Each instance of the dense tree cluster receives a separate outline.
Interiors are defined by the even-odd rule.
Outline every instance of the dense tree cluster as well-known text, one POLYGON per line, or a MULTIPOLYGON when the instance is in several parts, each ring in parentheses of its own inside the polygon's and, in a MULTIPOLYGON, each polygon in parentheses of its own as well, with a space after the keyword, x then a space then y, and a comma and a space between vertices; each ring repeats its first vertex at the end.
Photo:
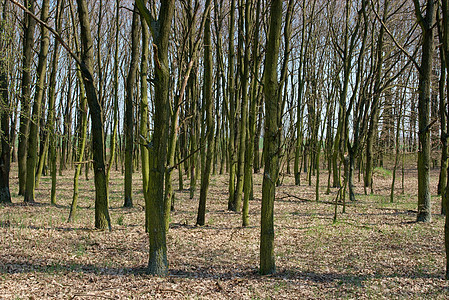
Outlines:
MULTIPOLYGON (((394 189, 401 158, 417 152, 418 186, 418 221, 431 222, 429 171, 432 164, 441 166, 439 190, 442 196, 442 213, 447 211, 448 187, 448 142, 447 63, 449 59, 449 0, 404 1, 380 0, 337 1, 187 0, 103 0, 97 1, 1 0, 0 33, 0 114, 1 120, 0 203, 11 202, 10 192, 22 194, 25 202, 46 201, 35 196, 41 175, 49 173, 52 179, 51 203, 56 205, 58 173, 70 167, 74 170, 73 199, 68 221, 73 221, 76 214, 79 182, 83 167, 87 179, 92 167, 95 181, 95 228, 111 230, 108 181, 111 168, 122 168, 125 175, 123 204, 132 208, 133 172, 141 172, 147 230, 150 238, 149 273, 166 275, 168 266, 166 239, 171 212, 176 208, 173 171, 177 169, 179 189, 185 188, 184 176, 188 178, 191 199, 197 195, 197 181, 200 185, 197 225, 205 225, 209 181, 214 173, 228 173, 228 210, 242 213, 242 226, 251 225, 249 201, 253 196, 252 175, 263 170, 260 249, 260 271, 264 274, 275 273, 273 212, 276 186, 282 184, 284 174, 293 173, 296 185, 301 185, 301 173, 306 171, 308 184, 316 177, 316 199, 336 187, 335 220, 337 216, 337 203, 342 201, 344 213, 347 194, 350 201, 357 201, 354 179, 357 170, 367 194, 374 191, 373 169, 383 165, 385 157, 394 156, 393 177, 390 200, 394 202, 394 189), (10 163, 18 163, 19 187, 9 187, 10 163), (327 169, 327 191, 320 191, 320 172, 327 169)), ((445 238, 449 246, 449 220, 445 220, 445 238)))

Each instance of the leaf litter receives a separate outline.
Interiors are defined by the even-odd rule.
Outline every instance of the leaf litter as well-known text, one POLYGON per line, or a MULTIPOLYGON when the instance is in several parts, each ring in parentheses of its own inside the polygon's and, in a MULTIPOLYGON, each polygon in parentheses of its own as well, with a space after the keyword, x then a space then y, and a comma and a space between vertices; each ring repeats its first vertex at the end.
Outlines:
MULTIPOLYGON (((275 205, 275 254, 277 271, 275 275, 263 276, 258 275, 261 191, 262 174, 254 174, 254 200, 250 200, 250 226, 241 228, 241 214, 227 211, 227 175, 212 175, 207 205, 206 226, 195 227, 199 190, 191 200, 188 190, 176 191, 176 202, 167 239, 169 266, 169 276, 162 278, 146 275, 146 268, 148 261, 148 237, 144 230, 143 194, 139 188, 141 181, 138 173, 134 174, 134 209, 122 208, 123 175, 115 170, 111 175, 110 210, 113 228, 112 233, 94 230, 94 202, 93 180, 81 179, 78 215, 74 223, 66 223, 72 195, 72 171, 65 171, 62 177, 58 177, 57 206, 49 206, 50 179, 44 176, 36 193, 37 205, 23 205, 21 197, 17 196, 17 176, 12 176, 11 189, 14 204, 0 206, 0 298, 57 299, 264 299, 314 299, 333 298, 364 299, 420 299, 424 298, 445 299, 449 297, 449 290, 443 275, 445 263, 443 237, 444 218, 439 215, 441 197, 432 197, 433 221, 429 224, 415 223, 417 199, 416 190, 416 171, 408 170, 405 179, 405 195, 401 194, 398 182, 394 204, 389 202, 389 189, 391 178, 375 176, 375 194, 365 196, 362 183, 356 181, 356 202, 349 203, 344 214, 339 206, 337 222, 333 224, 333 201, 338 190, 333 188, 330 195, 324 195, 327 182, 322 180, 320 202, 315 201, 315 182, 308 186, 304 176, 303 185, 295 187, 293 175, 285 175, 282 185, 278 187, 275 205)), ((431 170, 432 195, 436 195, 438 170, 431 170)))

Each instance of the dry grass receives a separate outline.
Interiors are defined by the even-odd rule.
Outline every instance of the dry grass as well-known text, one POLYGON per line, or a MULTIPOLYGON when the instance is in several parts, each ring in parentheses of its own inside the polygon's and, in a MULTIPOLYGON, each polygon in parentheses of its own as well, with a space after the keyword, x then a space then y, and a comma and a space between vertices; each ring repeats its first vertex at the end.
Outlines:
MULTIPOLYGON (((22 198, 17 196, 17 172, 13 170, 11 185, 14 205, 0 207, 0 298, 17 299, 28 298, 87 299, 206 298, 215 299, 238 298, 246 299, 285 298, 347 298, 370 299, 393 298, 448 298, 449 294, 444 275, 443 218, 438 215, 440 197, 433 197, 434 220, 431 224, 415 224, 417 183, 415 170, 407 173, 405 195, 397 194, 394 203, 388 203, 391 177, 378 175, 375 179, 375 195, 365 197, 361 183, 357 183, 357 202, 348 204, 347 213, 339 215, 337 224, 332 224, 333 206, 325 202, 334 200, 336 189, 328 196, 324 195, 327 175, 322 174, 321 202, 315 202, 314 186, 293 186, 293 177, 285 176, 282 186, 278 188, 275 209, 276 258, 277 272, 274 276, 258 276, 259 217, 261 192, 261 174, 255 176, 254 199, 250 204, 250 227, 241 228, 241 215, 227 211, 227 175, 213 176, 207 206, 207 226, 195 227, 198 197, 189 201, 187 190, 176 193, 177 200, 168 237, 168 253, 170 265, 170 276, 161 279, 144 274, 148 258, 148 239, 144 231, 143 200, 139 175, 135 174, 134 209, 122 209, 122 176, 118 171, 111 174, 111 213, 113 225, 113 232, 101 232, 93 230, 94 206, 93 180, 81 179, 80 206, 75 224, 66 224, 72 193, 72 171, 67 171, 58 180, 58 206, 49 206, 50 179, 44 176, 37 192, 38 205, 22 205, 22 198)), ((432 195, 436 195, 437 170, 432 170, 432 195)))

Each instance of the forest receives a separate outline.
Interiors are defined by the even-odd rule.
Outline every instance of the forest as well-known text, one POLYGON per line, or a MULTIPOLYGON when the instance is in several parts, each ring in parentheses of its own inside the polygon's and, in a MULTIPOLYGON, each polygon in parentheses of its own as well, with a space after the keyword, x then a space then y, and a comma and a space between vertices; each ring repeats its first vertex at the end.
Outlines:
POLYGON ((449 57, 449 0, 227 0, 0 0, 0 298, 17 299, 130 299, 167 298, 171 299, 362 298, 447 299, 449 277, 449 128, 448 77, 449 57))

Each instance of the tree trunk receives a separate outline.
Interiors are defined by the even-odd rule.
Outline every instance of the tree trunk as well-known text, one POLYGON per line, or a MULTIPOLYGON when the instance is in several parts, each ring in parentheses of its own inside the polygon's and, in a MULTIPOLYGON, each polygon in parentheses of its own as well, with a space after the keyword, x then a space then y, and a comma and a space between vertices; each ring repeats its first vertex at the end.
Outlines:
POLYGON ((174 13, 174 0, 161 1, 161 4, 158 18, 156 22, 151 14, 146 8, 142 0, 136 0, 140 12, 152 30, 154 41, 153 49, 154 49, 155 76, 154 80, 155 84, 155 94, 154 105, 155 109, 154 118, 154 132, 151 145, 149 145, 149 181, 147 190, 150 208, 149 229, 150 255, 149 260, 148 271, 150 274, 166 276, 168 273, 167 250, 166 245, 166 229, 164 219, 164 178, 167 159, 168 127, 168 112, 169 80, 170 76, 168 64, 168 45, 172 20, 174 13))
POLYGON ((120 5, 120 0, 117 0, 115 10, 116 8, 115 30, 116 28, 115 37, 115 42, 113 78, 113 84, 114 96, 112 106, 113 112, 113 116, 110 141, 110 154, 107 166, 106 173, 106 180, 108 183, 108 192, 109 194, 110 171, 111 171, 114 160, 116 160, 116 171, 117 169, 117 162, 119 153, 117 147, 116 148, 117 143, 118 119, 118 112, 119 108, 118 99, 118 80, 119 64, 118 60, 119 54, 119 41, 120 21, 119 17, 120 5))
POLYGON ((144 144, 145 140, 150 140, 149 131, 148 116, 149 112, 148 105, 148 86, 147 82, 148 70, 149 42, 149 28, 143 17, 141 15, 142 37, 142 49, 140 71, 141 92, 139 109, 140 119, 139 117, 140 125, 139 123, 140 143, 141 162, 142 184, 143 192, 145 203, 145 228, 146 232, 149 232, 150 207, 147 190, 148 190, 149 172, 149 153, 148 149, 144 144))
POLYGON ((93 76, 93 46, 90 27, 88 9, 86 0, 77 0, 81 31, 81 37, 82 53, 81 60, 83 64, 81 68, 84 83, 86 91, 86 95, 91 113, 91 123, 92 145, 94 175, 95 187, 95 227, 103 230, 107 228, 111 229, 111 223, 108 206, 108 201, 107 184, 105 170, 105 159, 104 155, 105 149, 103 110, 97 97, 93 76))
POLYGON ((3 20, 6 20, 7 3, 3 3, 2 21, 0 21, 0 48, 3 50, 0 50, 0 116, 1 138, 0 169, 0 203, 11 203, 11 197, 9 185, 10 163, 11 148, 10 143, 10 133, 9 129, 10 111, 11 106, 8 95, 8 76, 9 68, 8 63, 9 63, 7 51, 9 47, 8 35, 5 29, 5 23, 3 20))
MULTIPOLYGON (((55 130, 56 126, 55 125, 56 118, 55 118, 56 86, 56 79, 59 56, 59 41, 55 40, 52 61, 51 66, 50 83, 49 81, 48 106, 47 123, 46 128, 47 132, 44 144, 47 148, 49 159, 51 178, 52 176, 51 199, 51 204, 56 205, 56 170, 54 174, 53 171, 56 166, 55 130)), ((64 0, 57 0, 56 23, 56 31, 59 33, 61 29, 62 15, 62 8, 64 4, 64 0)))
POLYGON ((248 113, 248 96, 249 64, 249 58, 250 48, 249 44, 250 40, 250 34, 249 32, 250 24, 247 23, 250 21, 250 12, 245 10, 245 6, 249 6, 249 1, 246 1, 246 5, 239 6, 239 30, 242 34, 239 34, 239 58, 240 64, 239 64, 241 88, 241 115, 239 125, 238 155, 237 174, 236 178, 237 180, 233 206, 234 210, 238 212, 241 208, 242 199, 244 182, 245 160, 245 154, 247 133, 248 113), (243 54, 243 31, 246 33, 245 49, 243 54))
POLYGON ((207 10, 206 19, 204 30, 204 59, 203 100, 205 102, 206 118, 206 137, 207 143, 205 164, 201 176, 200 198, 199 203, 197 219, 196 224, 201 226, 205 225, 206 202, 209 184, 211 169, 213 159, 214 139, 213 95, 212 85, 213 87, 213 71, 212 52, 210 11, 208 8, 211 4, 211 0, 206 0, 205 6, 207 10))
MULTIPOLYGON (((26 171, 27 149, 28 133, 29 129, 30 115, 31 82, 32 78, 31 71, 31 66, 33 58, 33 52, 35 25, 36 22, 30 15, 26 14, 24 20, 25 27, 24 32, 22 57, 22 81, 21 85, 22 89, 21 101, 20 122, 18 140, 18 151, 17 155, 18 165, 19 190, 18 195, 25 195, 26 183, 26 171)), ((35 0, 26 0, 25 5, 31 13, 34 13, 35 0)))
MULTIPOLYGON (((443 43, 442 48, 444 52, 445 60, 444 59, 446 70, 449 70, 449 0, 442 0, 443 24, 443 43)), ((448 204, 449 202, 449 175, 447 181, 446 186, 446 190, 444 194, 445 196, 443 200, 443 204, 445 208, 446 212, 444 231, 445 248, 446 256, 446 270, 445 279, 449 281, 449 214, 447 213, 449 210, 448 204)), ((449 75, 447 78, 447 84, 449 87, 449 75)), ((446 112, 449 113, 449 106, 446 112)))
POLYGON ((229 187, 228 210, 235 211, 237 210, 234 203, 235 199, 235 190, 236 168, 236 149, 235 140, 236 136, 235 129, 235 102, 234 59, 235 54, 234 49, 234 39, 233 37, 235 25, 235 0, 231 0, 230 13, 229 30, 229 34, 228 65, 228 84, 229 106, 229 141, 228 145, 229 165, 229 187))
MULTIPOLYGON (((244 192, 244 196, 242 214, 242 226, 249 226, 249 202, 253 185, 253 180, 252 176, 254 160, 254 147, 256 132, 257 102, 257 93, 258 85, 257 80, 253 77, 251 81, 250 94, 250 102, 248 124, 248 134, 249 136, 246 142, 245 165, 244 192)), ((255 18, 256 22, 254 30, 255 35, 253 39, 252 51, 253 71, 254 76, 259 73, 260 64, 259 53, 259 38, 260 20, 261 0, 258 0, 256 4, 256 13, 255 18)), ((249 23, 247 29, 247 40, 246 44, 248 45, 249 39, 249 23)), ((245 56, 245 64, 249 62, 249 57, 245 56)), ((250 14, 250 9, 248 5, 246 14, 250 14)))
POLYGON ((265 110, 266 114, 265 119, 264 158, 264 172, 262 189, 261 228, 260 253, 260 271, 262 275, 275 273, 274 240, 274 222, 273 218, 275 191, 275 183, 279 170, 279 157, 280 137, 281 133, 278 129, 280 124, 279 115, 280 106, 279 99, 279 84, 277 78, 277 64, 279 52, 280 36, 282 24, 282 0, 273 0, 271 4, 270 25, 269 35, 267 39, 264 82, 265 106, 265 110))
POLYGON ((133 93, 136 80, 138 65, 138 51, 139 41, 138 34, 139 16, 136 8, 134 8, 131 33, 131 59, 129 71, 126 83, 125 113, 124 127, 125 135, 125 165, 124 188, 124 207, 133 207, 132 194, 132 183, 133 161, 133 147, 134 139, 133 128, 134 124, 133 109, 133 93))
POLYGON ((439 113, 441 128, 441 136, 440 138, 442 147, 441 160, 441 164, 439 180, 438 187, 438 192, 441 196, 441 214, 446 215, 444 201, 446 190, 446 186, 448 174, 447 170, 449 166, 448 161, 449 157, 448 148, 448 127, 446 115, 446 109, 447 101, 445 93, 446 81, 447 80, 446 63, 444 50, 444 44, 443 29, 440 23, 439 17, 437 18, 438 30, 438 34, 440 42, 443 46, 441 47, 439 52, 441 61, 440 65, 439 92, 439 113))
MULTIPOLYGON (((78 67, 76 71, 77 78, 79 83, 80 92, 79 93, 78 113, 79 119, 79 136, 77 153, 76 160, 77 158, 77 163, 75 167, 75 170, 73 182, 73 190, 72 201, 69 214, 68 221, 69 223, 74 221, 76 214, 78 204, 79 188, 79 179, 81 172, 83 164, 83 160, 86 148, 87 123, 87 119, 88 107, 85 89, 82 76, 81 69, 78 67)), ((73 32, 74 40, 76 49, 79 55, 79 46, 78 37, 75 32, 73 32)), ((75 23, 73 7, 70 1, 69 3, 72 22, 75 23)), ((86 177, 87 173, 88 164, 86 161, 86 177)), ((51 167, 56 169, 56 162, 55 165, 51 167)), ((86 158, 88 158, 87 153, 86 154, 86 158)), ((56 154, 54 160, 56 161, 56 154)))
POLYGON ((421 25, 423 37, 422 42, 422 56, 421 65, 419 71, 419 80, 418 91, 419 95, 418 102, 418 125, 419 131, 418 135, 419 139, 418 160, 418 208, 417 221, 422 222, 431 222, 431 202, 429 177, 430 165, 430 140, 429 113, 431 76, 434 47, 433 27, 435 16, 435 6, 433 0, 427 0, 426 14, 425 19, 421 14, 418 0, 414 0, 415 8, 419 24, 421 25))
MULTIPOLYGON (((49 34, 48 30, 45 26, 41 25, 41 41, 37 71, 37 83, 29 131, 27 154, 26 175, 26 186, 24 198, 24 202, 35 202, 35 180, 38 151, 39 131, 39 119, 41 116, 41 105, 44 93, 44 86, 46 74, 47 57, 49 46, 49 34)), ((41 14, 41 20, 47 23, 49 12, 49 0, 44 0, 42 5, 41 14)))

